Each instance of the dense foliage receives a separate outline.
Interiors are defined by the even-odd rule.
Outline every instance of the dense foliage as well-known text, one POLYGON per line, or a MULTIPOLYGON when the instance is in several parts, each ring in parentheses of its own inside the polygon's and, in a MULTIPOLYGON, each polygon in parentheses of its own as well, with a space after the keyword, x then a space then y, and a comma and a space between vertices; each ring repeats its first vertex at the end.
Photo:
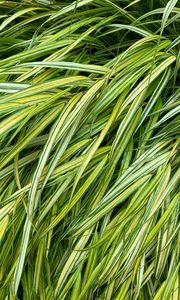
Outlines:
POLYGON ((41 0, 0 1, 0 299, 45 300, 179 300, 179 255, 180 249, 179 218, 179 195, 178 186, 180 175, 179 161, 180 103, 180 90, 178 83, 180 55, 179 36, 180 9, 177 0, 79 0, 75 1, 41 0))

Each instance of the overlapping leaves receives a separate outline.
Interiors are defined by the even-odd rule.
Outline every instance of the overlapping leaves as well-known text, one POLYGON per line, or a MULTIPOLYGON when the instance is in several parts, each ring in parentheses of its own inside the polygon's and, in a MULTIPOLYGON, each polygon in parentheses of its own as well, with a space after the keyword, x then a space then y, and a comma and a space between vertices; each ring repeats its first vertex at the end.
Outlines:
POLYGON ((0 299, 47 299, 94 300, 179 299, 179 192, 178 187, 180 175, 179 160, 179 114, 180 110, 178 81, 179 71, 179 43, 178 30, 180 10, 177 6, 177 1, 148 1, 136 1, 86 0, 65 2, 43 1, 0 1, 1 10, 0 37, 0 299))

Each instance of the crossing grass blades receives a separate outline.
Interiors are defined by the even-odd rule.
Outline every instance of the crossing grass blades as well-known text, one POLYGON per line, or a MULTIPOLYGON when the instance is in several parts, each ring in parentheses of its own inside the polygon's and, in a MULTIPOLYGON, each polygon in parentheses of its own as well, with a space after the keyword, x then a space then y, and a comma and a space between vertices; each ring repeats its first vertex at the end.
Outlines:
POLYGON ((120 0, 98 0, 56 1, 41 0, 15 1, 0 1, 0 299, 47 300, 179 300, 179 258, 180 250, 179 217, 180 141, 180 110, 179 65, 180 61, 179 34, 180 10, 177 0, 138 0, 134 1, 120 0))

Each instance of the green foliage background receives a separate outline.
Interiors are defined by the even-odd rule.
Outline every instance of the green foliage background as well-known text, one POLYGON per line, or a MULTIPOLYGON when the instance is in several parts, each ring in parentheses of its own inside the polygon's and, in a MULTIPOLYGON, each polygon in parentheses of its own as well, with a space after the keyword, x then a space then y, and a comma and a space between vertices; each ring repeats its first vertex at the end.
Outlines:
POLYGON ((177 0, 134 0, 88 0, 68 1, 29 0, 25 1, 0 1, 0 299, 45 300, 138 300, 179 300, 179 287, 179 192, 178 187, 180 175, 179 158, 180 109, 179 66, 180 58, 179 37, 180 8, 177 0))

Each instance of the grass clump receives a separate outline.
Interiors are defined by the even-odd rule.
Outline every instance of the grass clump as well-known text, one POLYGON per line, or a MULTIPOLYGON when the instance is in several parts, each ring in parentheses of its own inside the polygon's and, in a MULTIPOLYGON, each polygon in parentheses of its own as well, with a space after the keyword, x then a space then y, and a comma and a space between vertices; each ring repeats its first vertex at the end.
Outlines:
POLYGON ((45 300, 101 300, 179 300, 179 194, 178 185, 180 176, 179 159, 179 135, 180 89, 178 85, 180 53, 179 48, 179 19, 180 11, 177 0, 137 1, 96 0, 62 1, 29 0, 25 1, 0 1, 1 12, 0 19, 0 267, 0 299, 45 300))

